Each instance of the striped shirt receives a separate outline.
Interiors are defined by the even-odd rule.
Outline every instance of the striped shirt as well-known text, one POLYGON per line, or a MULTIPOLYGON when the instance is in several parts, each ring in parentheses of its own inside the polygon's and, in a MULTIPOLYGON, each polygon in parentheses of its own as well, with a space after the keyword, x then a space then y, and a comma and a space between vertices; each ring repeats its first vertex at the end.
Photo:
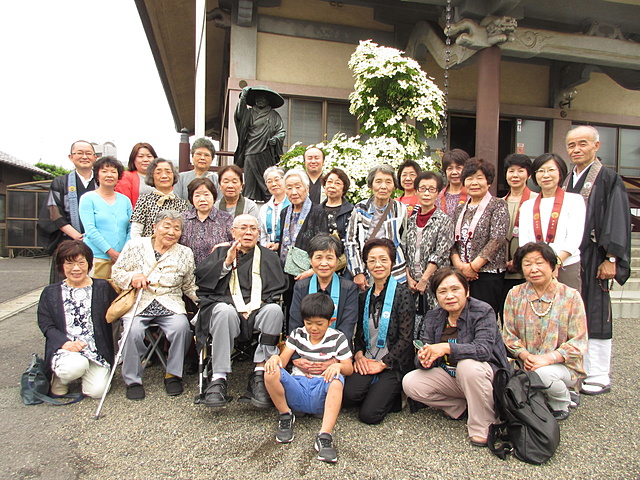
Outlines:
MULTIPOLYGON (((286 346, 294 350, 302 358, 314 362, 323 362, 330 359, 335 358, 340 361, 353 357, 345 335, 339 331, 329 327, 321 341, 315 345, 311 343, 309 335, 304 327, 299 327, 294 330, 288 338, 286 342, 286 346)), ((306 375, 294 365, 292 371, 292 375, 306 375)), ((322 375, 311 375, 318 377, 322 375)))

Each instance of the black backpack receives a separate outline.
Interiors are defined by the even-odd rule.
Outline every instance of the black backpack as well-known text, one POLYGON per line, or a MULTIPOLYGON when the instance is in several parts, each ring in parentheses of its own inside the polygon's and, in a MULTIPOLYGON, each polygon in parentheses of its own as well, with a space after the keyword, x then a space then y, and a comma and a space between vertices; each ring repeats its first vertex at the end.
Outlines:
POLYGON ((504 460, 508 453, 513 453, 515 457, 522 461, 537 465, 542 464, 553 456, 560 441, 560 433, 557 421, 547 407, 546 400, 542 390, 549 387, 542 384, 540 377, 534 372, 501 368, 495 374, 493 382, 495 407, 496 412, 503 423, 490 425, 488 440, 488 446, 493 453, 504 460))

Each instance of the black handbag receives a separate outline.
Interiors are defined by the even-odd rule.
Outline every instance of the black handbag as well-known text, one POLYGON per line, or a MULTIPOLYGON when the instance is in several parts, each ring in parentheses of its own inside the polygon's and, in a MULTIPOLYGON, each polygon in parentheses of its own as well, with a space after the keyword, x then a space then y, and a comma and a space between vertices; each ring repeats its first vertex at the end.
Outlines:
POLYGON ((524 371, 501 368, 495 374, 493 382, 496 413, 500 416, 503 423, 491 425, 489 430, 488 447, 495 455, 504 460, 510 452, 521 461, 537 465, 543 464, 553 456, 560 441, 560 431, 557 421, 547 407, 545 397, 542 391, 549 387, 543 384, 537 373, 524 371))
POLYGON ((67 405, 81 401, 83 397, 82 393, 69 394, 55 398, 48 396, 50 383, 44 370, 44 361, 34 352, 31 363, 27 369, 22 375, 21 380, 21 394, 22 400, 25 405, 37 405, 45 402, 54 405, 67 405), (66 401, 60 399, 67 399, 66 401))

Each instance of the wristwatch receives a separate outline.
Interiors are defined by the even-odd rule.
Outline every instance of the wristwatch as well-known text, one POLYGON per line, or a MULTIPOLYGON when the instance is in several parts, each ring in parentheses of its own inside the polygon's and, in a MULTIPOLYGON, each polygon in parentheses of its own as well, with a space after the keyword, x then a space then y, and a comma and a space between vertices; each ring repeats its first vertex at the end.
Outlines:
POLYGON ((616 257, 615 256, 611 256, 607 257, 608 258, 606 259, 610 262, 615 264, 616 262, 616 257))

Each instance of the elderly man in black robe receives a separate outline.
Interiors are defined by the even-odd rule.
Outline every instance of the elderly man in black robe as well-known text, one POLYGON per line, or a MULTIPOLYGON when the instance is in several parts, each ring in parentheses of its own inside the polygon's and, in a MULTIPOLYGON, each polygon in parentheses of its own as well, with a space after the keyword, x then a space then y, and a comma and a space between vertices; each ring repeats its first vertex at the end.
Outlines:
POLYGON ((268 200, 270 196, 263 177, 264 171, 269 167, 277 164, 283 152, 283 145, 286 132, 282 119, 275 109, 281 107, 284 103, 283 98, 277 93, 265 86, 246 87, 242 90, 235 113, 235 121, 238 138, 238 146, 234 155, 234 161, 239 167, 244 168, 244 195, 253 200, 264 202, 268 200))
POLYGON ((196 326, 196 335, 199 346, 203 346, 209 337, 211 342, 211 377, 203 403, 211 407, 223 407, 233 398, 227 394, 227 374, 231 372, 231 356, 235 339, 240 336, 250 339, 255 329, 260 332, 258 343, 254 356, 255 370, 250 374, 247 391, 240 401, 250 402, 258 408, 267 408, 272 404, 264 383, 264 362, 278 352, 278 344, 283 325, 284 317, 281 307, 276 303, 286 288, 285 279, 277 253, 258 244, 259 232, 258 221, 252 215, 244 214, 235 218, 232 229, 234 240, 231 245, 218 247, 195 270, 200 308, 196 326))
POLYGON ((587 375, 582 384, 581 392, 590 395, 608 393, 611 388, 610 372, 612 341, 612 311, 609 291, 614 278, 622 286, 630 276, 630 213, 627 193, 623 181, 614 170, 604 167, 596 155, 600 145, 598 130, 590 126, 579 126, 569 131, 566 139, 567 151, 575 166, 571 175, 567 176, 563 186, 566 191, 581 194, 586 202, 586 219, 583 239, 580 247, 582 272, 582 296, 586 307, 589 340, 587 353, 584 357, 584 367, 587 375))

